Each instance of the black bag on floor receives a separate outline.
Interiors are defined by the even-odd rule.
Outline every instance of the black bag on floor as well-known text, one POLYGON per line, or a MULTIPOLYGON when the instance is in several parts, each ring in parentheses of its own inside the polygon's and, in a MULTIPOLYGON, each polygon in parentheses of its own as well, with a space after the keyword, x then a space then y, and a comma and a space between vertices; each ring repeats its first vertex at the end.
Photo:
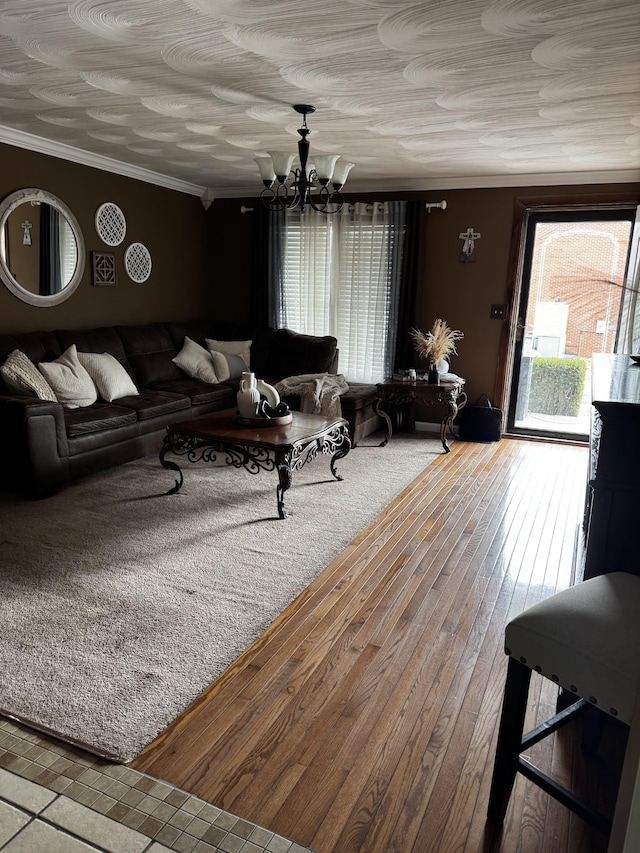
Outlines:
POLYGON ((493 442, 501 439, 503 414, 501 409, 493 407, 487 395, 481 395, 475 404, 465 406, 458 415, 458 435, 461 440, 479 442, 493 442))

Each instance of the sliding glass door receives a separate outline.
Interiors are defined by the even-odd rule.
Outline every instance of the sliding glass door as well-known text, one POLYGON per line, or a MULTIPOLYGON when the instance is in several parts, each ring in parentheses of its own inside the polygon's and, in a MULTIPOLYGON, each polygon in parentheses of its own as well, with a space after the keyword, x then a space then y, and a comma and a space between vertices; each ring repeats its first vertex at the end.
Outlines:
POLYGON ((619 320, 634 212, 623 210, 581 211, 570 212, 534 212, 528 218, 507 427, 510 433, 587 441, 589 432, 591 355, 595 352, 613 352, 619 320))

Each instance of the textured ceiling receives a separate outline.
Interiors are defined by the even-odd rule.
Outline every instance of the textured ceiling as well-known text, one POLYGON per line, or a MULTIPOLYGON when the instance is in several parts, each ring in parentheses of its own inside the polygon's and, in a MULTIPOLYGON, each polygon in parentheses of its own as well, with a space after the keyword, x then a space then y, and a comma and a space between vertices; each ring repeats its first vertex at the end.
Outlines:
POLYGON ((339 153, 356 164, 346 187, 419 188, 433 186, 514 183, 514 176, 552 176, 572 184, 597 173, 630 180, 640 175, 640 2, 634 0, 214 0, 0 0, 0 140, 26 143, 27 133, 212 190, 214 195, 254 194, 261 185, 253 157, 268 150, 294 150, 300 118, 289 106, 297 102, 315 104, 318 112, 309 117, 311 152, 339 153))

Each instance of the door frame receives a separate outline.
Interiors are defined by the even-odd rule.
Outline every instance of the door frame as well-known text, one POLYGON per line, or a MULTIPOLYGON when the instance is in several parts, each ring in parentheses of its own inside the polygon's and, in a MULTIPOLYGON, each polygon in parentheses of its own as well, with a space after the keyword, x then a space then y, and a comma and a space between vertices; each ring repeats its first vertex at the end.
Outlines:
POLYGON ((581 211, 614 210, 634 210, 640 203, 640 191, 632 192, 573 194, 516 197, 514 204, 514 213, 508 264, 505 300, 507 307, 507 315, 502 325, 494 390, 494 398, 505 413, 508 408, 518 329, 520 299, 521 295, 526 243, 529 221, 532 214, 541 212, 558 213, 577 213, 581 211))

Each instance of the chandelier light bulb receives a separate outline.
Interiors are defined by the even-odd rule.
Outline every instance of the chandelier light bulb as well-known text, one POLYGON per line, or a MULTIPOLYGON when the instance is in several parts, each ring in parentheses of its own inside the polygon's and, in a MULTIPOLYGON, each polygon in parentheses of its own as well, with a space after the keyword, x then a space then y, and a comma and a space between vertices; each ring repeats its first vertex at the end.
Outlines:
POLYGON ((268 152, 273 164, 273 169, 278 180, 282 183, 287 179, 291 170, 294 158, 294 154, 289 154, 285 152, 268 152))
POLYGON ((276 176, 273 166, 273 162, 271 156, 259 156, 253 159, 257 163, 261 177, 266 186, 270 187, 276 176))
POLYGON ((336 164, 333 173, 333 186, 339 189, 346 183, 346 180, 351 169, 355 164, 352 163, 340 158, 336 164))
POLYGON ((339 159, 339 155, 314 155, 315 169, 318 180, 326 184, 333 176, 335 164, 339 159))

